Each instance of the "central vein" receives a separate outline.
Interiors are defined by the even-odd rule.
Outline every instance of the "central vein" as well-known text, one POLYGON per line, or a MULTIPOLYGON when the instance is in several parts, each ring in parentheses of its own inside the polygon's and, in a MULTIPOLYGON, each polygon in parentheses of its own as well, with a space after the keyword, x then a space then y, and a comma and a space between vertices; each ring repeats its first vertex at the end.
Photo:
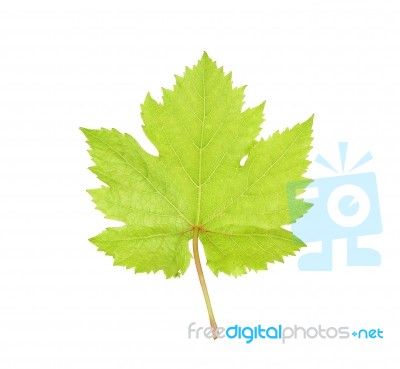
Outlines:
POLYGON ((202 76, 203 92, 203 118, 201 124, 201 130, 199 154, 199 158, 198 189, 198 196, 197 213, 195 225, 199 225, 200 219, 201 204, 202 192, 202 160, 203 142, 203 138, 204 128, 206 116, 206 99, 205 76, 205 63, 203 63, 203 72, 202 76))

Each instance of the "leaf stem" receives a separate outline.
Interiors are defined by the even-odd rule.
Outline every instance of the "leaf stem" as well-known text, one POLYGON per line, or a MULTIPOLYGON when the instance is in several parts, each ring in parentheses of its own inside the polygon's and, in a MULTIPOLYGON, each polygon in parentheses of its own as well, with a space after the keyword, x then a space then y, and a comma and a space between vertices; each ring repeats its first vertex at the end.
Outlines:
POLYGON ((204 297, 210 321, 210 327, 211 325, 214 340, 218 338, 217 333, 218 327, 214 315, 212 308, 211 303, 206 284, 201 264, 199 256, 198 245, 198 241, 199 227, 194 227, 193 231, 193 251, 195 263, 200 283, 204 297))

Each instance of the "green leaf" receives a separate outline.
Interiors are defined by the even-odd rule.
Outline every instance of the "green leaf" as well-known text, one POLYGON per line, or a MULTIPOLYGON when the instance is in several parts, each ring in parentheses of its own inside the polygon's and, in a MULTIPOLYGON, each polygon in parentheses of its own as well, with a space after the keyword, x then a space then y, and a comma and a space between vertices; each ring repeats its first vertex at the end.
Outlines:
POLYGON ((264 103, 249 109, 243 109, 245 87, 232 88, 231 73, 225 74, 205 52, 197 65, 186 69, 183 77, 176 76, 176 83, 172 90, 163 89, 162 103, 157 102, 148 93, 142 106, 143 131, 158 150, 158 157, 147 153, 132 136, 104 128, 97 130, 82 128, 91 148, 89 152, 95 164, 91 169, 106 186, 89 191, 96 205, 108 218, 125 222, 123 227, 109 228, 91 240, 100 250, 114 257, 116 265, 122 265, 140 272, 156 272, 162 270, 167 277, 181 276, 188 268, 191 257, 188 243, 197 227, 205 252, 208 266, 216 275, 220 272, 236 276, 242 275, 248 271, 266 269, 269 262, 282 261, 284 256, 293 254, 305 244, 281 227, 294 221, 306 212, 310 205, 300 200, 288 199, 286 188, 288 182, 303 180, 309 163, 307 155, 311 147, 313 117, 283 132, 275 132, 269 139, 257 141, 263 119, 264 103), (289 215, 289 201, 297 202, 295 219, 289 215), (247 160, 243 166, 239 163, 247 155, 247 160))
POLYGON ((100 250, 113 257, 116 265, 134 268, 135 272, 164 272, 167 278, 180 276, 187 270, 192 256, 189 250, 189 240, 193 239, 193 254, 215 338, 217 329, 199 257, 198 238, 203 243, 208 267, 217 275, 221 272, 235 276, 268 268, 266 263, 283 262, 283 256, 292 255, 305 244, 282 226, 293 223, 307 211, 310 205, 297 197, 295 191, 287 191, 289 182, 303 183, 304 187, 310 182, 304 175, 309 164, 307 156, 311 146, 313 117, 282 132, 275 132, 270 138, 257 141, 263 119, 264 102, 253 108, 243 110, 245 87, 233 88, 230 73, 226 74, 204 53, 197 65, 186 69, 183 77, 177 76, 173 90, 163 89, 162 103, 157 102, 148 93, 142 106, 143 131, 158 150, 158 156, 149 155, 130 135, 102 128, 98 130, 82 128, 91 148, 89 152, 95 164, 91 169, 106 186, 89 191, 97 207, 107 218, 125 222, 123 227, 109 228, 91 240, 100 250), (247 156, 245 165, 239 164, 247 156))

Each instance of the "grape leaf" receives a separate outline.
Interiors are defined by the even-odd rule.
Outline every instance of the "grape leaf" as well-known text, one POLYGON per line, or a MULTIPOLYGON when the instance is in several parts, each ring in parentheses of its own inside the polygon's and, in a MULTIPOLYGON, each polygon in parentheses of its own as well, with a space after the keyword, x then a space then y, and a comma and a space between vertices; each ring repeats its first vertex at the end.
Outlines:
MULTIPOLYGON (((94 166, 90 168, 106 186, 89 191, 97 207, 108 218, 124 222, 125 226, 108 228, 90 241, 107 254, 113 256, 115 264, 146 273, 163 271, 167 278, 180 276, 187 270, 192 256, 189 250, 189 240, 193 239, 193 253, 206 301, 208 296, 198 254, 198 238, 203 245, 208 265, 214 274, 222 273, 239 276, 248 272, 267 269, 267 263, 283 262, 283 256, 292 255, 305 244, 282 226, 292 223, 306 212, 311 205, 300 199, 288 199, 286 188, 288 182, 303 181, 309 163, 307 156, 311 146, 313 117, 282 132, 275 132, 270 138, 257 140, 263 120, 264 103, 252 108, 243 109, 245 87, 233 88, 231 73, 226 74, 205 52, 195 67, 186 69, 183 77, 177 76, 173 90, 163 89, 162 103, 155 101, 148 93, 142 106, 143 130, 158 151, 157 157, 145 151, 133 137, 113 129, 81 129, 87 138, 94 166), (289 213, 289 200, 295 209, 295 215, 289 213), (239 164, 248 155, 244 165, 239 164)), ((212 310, 208 300, 207 306, 211 317, 212 310)))

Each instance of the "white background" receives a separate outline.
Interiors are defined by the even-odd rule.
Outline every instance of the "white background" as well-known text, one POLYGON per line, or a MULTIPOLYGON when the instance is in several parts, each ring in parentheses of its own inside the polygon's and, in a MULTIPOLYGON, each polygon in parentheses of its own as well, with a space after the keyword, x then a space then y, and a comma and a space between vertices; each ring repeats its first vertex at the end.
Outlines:
MULTIPOLYGON (((396 1, 284 1, 175 1, 1 0, 0 9, 0 369, 201 368, 382 368, 399 369, 399 242, 398 232, 400 79, 399 67, 400 3, 396 1), (384 233, 360 239, 360 245, 373 247, 382 254, 382 267, 347 267, 345 241, 335 243, 333 272, 299 272, 296 257, 288 258, 284 264, 271 265, 268 272, 253 273, 237 279, 205 272, 219 325, 235 324, 337 325, 384 329, 384 340, 298 340, 285 343, 258 340, 249 345, 237 340, 188 340, 187 324, 207 325, 207 315, 193 263, 181 279, 166 280, 163 275, 140 275, 112 265, 112 261, 86 240, 112 223, 95 210, 85 189, 99 186, 99 181, 87 169, 91 164, 79 126, 116 128, 134 135, 151 151, 141 132, 140 104, 149 90, 156 99, 161 95, 160 86, 172 87, 174 74, 181 74, 185 66, 195 64, 204 50, 233 76, 235 85, 247 85, 247 106, 267 100, 265 134, 305 120, 315 112, 315 141, 311 159, 320 152, 338 166, 337 141, 349 141, 349 160, 352 164, 370 149, 375 159, 358 170, 377 173, 384 233)), ((323 176, 332 174, 314 166, 310 171, 323 176)))

